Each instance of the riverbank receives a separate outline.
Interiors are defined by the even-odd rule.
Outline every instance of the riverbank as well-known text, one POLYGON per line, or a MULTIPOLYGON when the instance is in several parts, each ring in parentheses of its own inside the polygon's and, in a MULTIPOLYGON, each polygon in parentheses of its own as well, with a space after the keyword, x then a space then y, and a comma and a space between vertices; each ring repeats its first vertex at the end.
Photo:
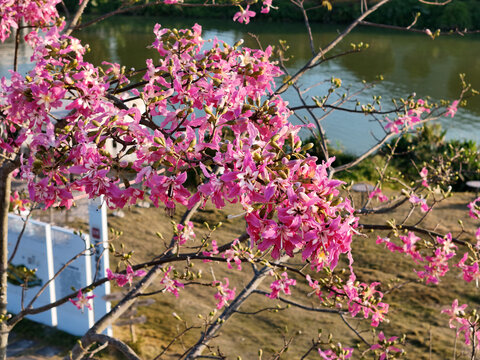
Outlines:
MULTIPOLYGON (((422 29, 427 28, 449 30, 478 29, 480 22, 480 2, 473 0, 458 0, 443 6, 431 6, 421 3, 416 0, 394 0, 382 7, 368 18, 369 21, 406 27, 412 23, 417 12, 421 14, 414 27, 422 29)), ((170 16, 175 17, 231 19, 236 11, 234 7, 227 7, 223 6, 213 7, 170 5, 156 5, 134 10, 129 14, 144 16, 170 16)), ((330 12, 325 6, 319 6, 319 2, 305 1, 305 8, 309 9, 308 14, 310 21, 325 24, 348 24, 361 14, 360 1, 356 0, 338 0, 331 2, 333 7, 330 12)), ((251 9, 257 13, 251 22, 303 22, 304 18, 299 8, 288 0, 275 0, 273 5, 279 8, 266 15, 260 14, 261 2, 251 5, 251 9)), ((87 13, 92 14, 98 13, 100 14, 107 13, 116 9, 121 5, 122 1, 118 0, 99 0, 87 8, 87 13)), ((72 10, 76 7, 77 1, 70 0, 66 2, 72 10)), ((195 0, 187 2, 200 5, 204 2, 195 0)), ((376 1, 369 1, 371 7, 376 1)))

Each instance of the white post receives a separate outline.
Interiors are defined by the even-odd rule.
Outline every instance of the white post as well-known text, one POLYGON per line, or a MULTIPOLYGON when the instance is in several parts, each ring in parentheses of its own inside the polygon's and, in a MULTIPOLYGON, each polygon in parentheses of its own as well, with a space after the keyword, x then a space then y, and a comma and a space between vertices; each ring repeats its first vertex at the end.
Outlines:
MULTIPOLYGON (((54 267, 53 246, 51 226, 50 224, 46 224, 45 229, 46 244, 47 260, 47 266, 48 278, 51 279, 53 278, 55 274, 54 267)), ((50 300, 51 304, 56 301, 55 281, 52 281, 49 285, 49 290, 48 288, 50 300)), ((52 326, 58 326, 57 308, 52 308, 51 310, 52 326)))
MULTIPOLYGON (((94 259, 92 259, 92 271, 94 279, 98 279, 107 277, 106 270, 109 266, 108 234, 107 213, 106 205, 103 196, 89 201, 89 216, 90 238, 96 250, 96 254, 94 259)), ((106 283, 96 288, 93 293, 97 296, 94 299, 94 318, 96 322, 98 320, 111 310, 111 306, 110 301, 105 300, 105 296, 110 294, 110 283, 106 281, 106 283)), ((104 333, 109 336, 113 335, 111 326, 109 326, 104 333)))

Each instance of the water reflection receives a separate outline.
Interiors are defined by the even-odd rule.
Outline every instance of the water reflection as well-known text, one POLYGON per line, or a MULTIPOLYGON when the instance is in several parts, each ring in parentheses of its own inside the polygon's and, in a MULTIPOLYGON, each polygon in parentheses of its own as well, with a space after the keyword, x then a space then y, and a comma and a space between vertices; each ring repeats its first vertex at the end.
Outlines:
MULTIPOLYGON (((359 29, 350 35, 340 47, 334 50, 338 52, 348 50, 350 43, 368 42, 370 46, 367 51, 338 59, 321 65, 302 79, 300 83, 304 88, 335 76, 342 78, 344 84, 359 84, 362 80, 373 81, 381 73, 386 80, 367 93, 358 99, 368 101, 373 94, 382 94, 383 98, 408 96, 412 91, 423 97, 429 95, 434 99, 446 98, 454 101, 460 90, 459 73, 467 73, 467 79, 475 88, 480 88, 480 56, 479 37, 471 36, 467 37, 449 36, 439 37, 434 41, 424 35, 364 29, 359 29)), ((161 23, 164 27, 190 28, 196 21, 192 19, 164 18, 154 19, 130 17, 116 17, 100 23, 75 34, 85 43, 90 43, 91 51, 86 58, 96 64, 106 59, 129 67, 141 68, 145 66, 144 58, 155 57, 155 52, 148 48, 154 39, 152 30, 155 23, 161 23)), ((241 38, 245 39, 245 46, 257 48, 257 43, 247 32, 256 33, 263 45, 278 43, 279 39, 286 40, 291 46, 290 52, 293 57, 287 64, 290 72, 297 71, 311 56, 311 50, 302 24, 253 23, 247 26, 227 21, 207 21, 201 18, 205 39, 216 37, 231 44, 241 38)), ((376 123, 368 122, 363 115, 336 113, 327 120, 325 125, 329 137, 333 144, 340 142, 346 150, 359 153, 375 142, 373 135, 382 136, 381 128, 376 123)), ((449 130, 448 137, 467 138, 480 141, 480 99, 470 102, 468 109, 462 109, 453 122, 442 118, 442 122, 449 130)), ((313 30, 316 46, 324 47, 338 35, 339 29, 313 24, 313 30)), ((12 65, 13 41, 0 45, 0 75, 5 76, 12 65)), ((20 47, 20 72, 28 71, 30 50, 20 47)), ((323 95, 327 85, 322 85, 310 91, 309 95, 323 95)), ((291 104, 298 104, 298 99, 292 91, 284 95, 291 104)))

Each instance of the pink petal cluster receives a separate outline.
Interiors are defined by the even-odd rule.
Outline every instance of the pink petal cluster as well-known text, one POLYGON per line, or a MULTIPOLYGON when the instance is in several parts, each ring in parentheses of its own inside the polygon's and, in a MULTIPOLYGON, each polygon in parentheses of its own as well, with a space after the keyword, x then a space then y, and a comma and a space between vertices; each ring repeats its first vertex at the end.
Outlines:
POLYGON ((308 274, 306 277, 309 285, 313 290, 309 295, 315 294, 323 302, 328 304, 328 300, 335 299, 335 306, 342 307, 342 303, 346 303, 349 313, 354 317, 359 314, 363 314, 364 318, 371 318, 371 325, 377 327, 380 322, 384 321, 389 309, 389 305, 381 301, 384 295, 381 291, 376 288, 380 286, 380 282, 374 282, 370 284, 355 282, 356 277, 353 273, 347 282, 334 287, 322 289, 322 287, 317 280, 313 280, 308 274))
POLYGON ((278 9, 272 5, 272 1, 274 0, 263 0, 262 2, 262 6, 261 13, 265 14, 270 12, 270 9, 278 9))
POLYGON ((378 335, 378 342, 370 347, 370 350, 376 351, 379 360, 383 360, 393 358, 395 357, 395 354, 400 354, 404 352, 404 350, 397 347, 396 344, 397 336, 394 336, 387 339, 382 330, 378 335))
POLYGON ((384 202, 388 201, 388 197, 382 193, 381 189, 379 188, 377 188, 369 194, 369 198, 371 199, 375 197, 378 197, 378 199, 380 202, 384 202))
POLYGON ((411 101, 408 108, 403 115, 391 121, 388 117, 385 117, 386 124, 385 129, 388 132, 392 132, 397 134, 405 129, 409 129, 422 120, 422 115, 430 113, 431 111, 428 107, 423 99, 419 99, 416 101, 411 101))
POLYGON ((178 297, 178 289, 180 288, 184 288, 184 284, 183 284, 175 279, 170 278, 170 273, 174 267, 170 266, 165 272, 163 277, 159 283, 165 286, 164 290, 173 294, 177 297, 178 297))
POLYGON ((244 248, 237 238, 232 244, 231 248, 226 250, 223 255, 224 258, 227 259, 227 265, 229 269, 233 268, 232 262, 234 262, 238 271, 242 270, 242 259, 248 261, 252 261, 254 258, 254 254, 252 254, 251 248, 247 246, 244 248))
POLYGON ((129 284, 129 286, 131 286, 134 278, 137 277, 142 277, 146 275, 146 271, 145 270, 141 270, 133 271, 132 267, 129 264, 126 269, 126 273, 124 274, 118 273, 114 273, 109 269, 106 270, 107 274, 107 278, 112 281, 112 280, 116 281, 117 285, 121 287, 126 286, 124 285, 129 284))
MULTIPOLYGON (((219 253, 218 246, 216 240, 213 239, 211 243, 212 247, 212 250, 210 251, 203 251, 202 254, 209 257, 213 255, 215 255, 219 253)), ((203 262, 210 262, 212 261, 208 259, 204 259, 203 262)))
POLYGON ((467 346, 471 345, 473 339, 475 346, 475 350, 480 349, 480 325, 479 321, 478 316, 475 310, 468 313, 464 310, 467 308, 467 303, 460 306, 458 304, 458 299, 454 299, 451 308, 442 310, 442 312, 450 316, 449 323, 450 328, 454 329, 454 328, 458 329, 456 333, 457 337, 463 333, 464 337, 464 341, 467 346))
POLYGON ((353 354, 353 348, 350 348, 344 347, 339 343, 335 345, 334 345, 332 349, 322 350, 323 349, 318 349, 319 354, 322 360, 343 360, 351 358, 353 354))
POLYGON ((410 202, 415 205, 416 204, 420 204, 421 210, 422 212, 426 212, 430 210, 430 209, 427 203, 426 199, 421 198, 414 194, 412 194, 409 199, 410 202))
MULTIPOLYGON (((430 283, 438 284, 439 280, 449 271, 449 261, 455 256, 457 247, 453 242, 452 237, 450 233, 443 238, 437 237, 435 242, 433 244, 432 255, 422 256, 419 249, 416 245, 421 239, 412 232, 409 232, 407 236, 399 236, 403 243, 403 246, 397 245, 388 238, 377 237, 377 244, 384 244, 390 251, 402 253, 411 257, 415 263, 423 263, 423 270, 414 270, 417 275, 422 279, 425 279, 427 284, 430 283)), ((456 266, 462 267, 462 265, 460 264, 456 266)))
POLYGON ((60 0, 0 0, 0 42, 3 42, 10 36, 12 29, 18 29, 20 22, 24 22, 25 25, 42 27, 55 22, 59 15, 56 9, 56 5, 62 1, 60 0))
POLYGON ((94 298, 96 296, 94 295, 87 295, 83 294, 81 290, 79 290, 76 299, 71 299, 70 297, 69 301, 80 310, 81 310, 83 314, 84 308, 85 307, 87 307, 87 309, 92 310, 92 306, 90 300, 94 298))
POLYGON ((464 280, 468 282, 475 281, 478 288, 480 277, 480 268, 478 262, 478 260, 470 258, 468 253, 465 253, 461 260, 459 262, 456 266, 462 270, 464 280), (471 264, 469 266, 467 262, 471 264))
MULTIPOLYGON (((0 82, 0 110, 6 119, 0 125, 2 133, 16 133, 14 137, 0 139, 0 148, 9 153, 15 153, 20 147, 28 145, 31 151, 23 157, 19 175, 27 181, 30 198, 46 208, 58 203, 68 208, 73 204, 73 192, 84 192, 91 198, 103 195, 109 208, 122 208, 148 196, 155 206, 164 206, 171 215, 178 203, 190 207, 199 201, 204 205, 209 199, 219 209, 230 203, 240 203, 245 213, 248 234, 261 252, 272 248, 272 257, 277 258, 283 253, 293 256, 295 250, 301 251, 304 260, 309 259, 314 268, 335 267, 341 254, 348 254, 357 222, 349 201, 338 198, 340 181, 329 178, 328 172, 334 158, 320 164, 298 147, 300 126, 290 125, 288 104, 277 96, 272 96, 275 78, 283 73, 269 59, 273 52, 269 46, 265 51, 234 47, 214 40, 211 48, 204 49, 200 26, 174 31, 155 25, 155 40, 151 47, 158 52, 159 60, 147 60, 143 83, 128 93, 118 92, 118 83, 127 84, 118 64, 105 63, 105 71, 84 60, 85 49, 78 39, 60 34, 60 29, 51 26, 44 34, 33 33, 27 38, 34 51, 32 61, 35 67, 26 76, 13 72, 9 80, 3 78, 0 82), (190 191, 184 186, 191 168, 202 178, 196 189, 190 191), (141 106, 127 106, 131 97, 140 99, 141 106), (136 173, 135 186, 129 186, 128 173, 136 173), (292 155, 286 157, 283 150, 288 148, 292 155), (117 142, 117 150, 110 146, 111 142, 117 142)), ((183 242, 194 235, 187 227, 180 229, 179 241, 183 242)))
POLYGON ((236 288, 230 289, 229 288, 229 282, 228 278, 225 278, 225 284, 223 284, 219 281, 214 281, 212 285, 216 287, 217 288, 217 292, 214 296, 217 301, 218 301, 217 305, 217 309, 220 309, 227 305, 228 305, 228 301, 232 300, 235 298, 235 294, 236 288))
POLYGON ((27 208, 30 201, 27 199, 22 199, 19 194, 18 191, 14 191, 11 195, 10 197, 10 201, 11 207, 14 212, 18 212, 25 211, 27 208))
POLYGON ((451 105, 448 106, 446 111, 445 116, 448 117, 448 116, 452 118, 453 118, 458 110, 458 106, 459 102, 458 100, 454 100, 451 105))
MULTIPOLYGON (((239 11, 234 15, 233 20, 238 22, 247 24, 250 22, 250 18, 255 16, 257 14, 253 11, 250 11, 249 9, 250 5, 248 5, 245 10, 240 5, 240 11, 239 11)), ((270 4, 271 2, 271 0, 270 0, 270 4)))
MULTIPOLYGON (((454 299, 451 308, 445 309, 440 312, 444 313, 450 316, 449 325, 450 328, 456 328, 457 326, 458 325, 454 323, 459 320, 459 317, 465 314, 465 308, 469 305, 465 304, 458 306, 458 299, 454 299)), ((461 323, 464 321, 459 321, 461 323)))
POLYGON ((192 222, 188 222, 184 225, 178 223, 176 227, 176 231, 177 235, 176 234, 175 238, 179 245, 184 245, 187 241, 192 240, 196 237, 193 227, 194 226, 192 222))
POLYGON ((296 284, 296 280, 294 279, 289 279, 288 276, 287 272, 283 272, 279 278, 271 283, 270 285, 271 293, 267 294, 266 296, 272 299, 278 298, 280 293, 281 292, 282 292, 286 295, 291 295, 290 286, 295 286, 296 284))
POLYGON ((469 203, 468 205, 469 211, 469 216, 472 218, 476 219, 480 219, 480 207, 476 203, 480 201, 480 197, 479 197, 474 200, 474 201, 469 203))
POLYGON ((419 174, 420 174, 422 180, 422 184, 423 186, 428 188, 429 186, 427 178, 428 174, 428 169, 427 169, 424 167, 423 167, 419 174))
POLYGON ((374 282, 370 284, 362 283, 356 285, 354 281, 354 275, 351 280, 341 288, 336 289, 337 293, 345 297, 347 301, 348 310, 352 316, 356 316, 357 314, 362 313, 365 319, 371 318, 371 326, 376 327, 385 320, 386 315, 389 310, 389 305, 381 301, 383 297, 383 293, 375 288, 381 284, 378 282, 374 282))

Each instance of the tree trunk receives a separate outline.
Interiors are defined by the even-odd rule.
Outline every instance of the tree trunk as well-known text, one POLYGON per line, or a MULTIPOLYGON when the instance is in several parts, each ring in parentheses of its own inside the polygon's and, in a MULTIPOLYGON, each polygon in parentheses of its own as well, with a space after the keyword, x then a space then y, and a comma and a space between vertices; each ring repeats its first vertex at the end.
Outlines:
POLYGON ((8 212, 10 203, 11 185, 11 171, 5 166, 0 167, 0 217, 1 221, 0 232, 0 238, 1 242, 0 247, 0 360, 5 360, 7 356, 7 349, 10 327, 7 323, 7 280, 8 258, 8 212))

